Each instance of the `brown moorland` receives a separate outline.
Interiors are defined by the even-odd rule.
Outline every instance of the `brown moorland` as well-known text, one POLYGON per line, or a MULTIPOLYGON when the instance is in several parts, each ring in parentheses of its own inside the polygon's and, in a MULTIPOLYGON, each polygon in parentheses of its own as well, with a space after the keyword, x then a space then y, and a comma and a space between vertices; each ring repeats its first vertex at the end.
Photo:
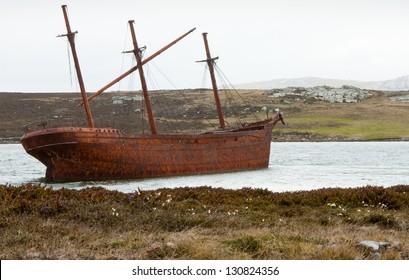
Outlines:
POLYGON ((79 190, 61 189, 55 190, 38 185, 0 186, 0 259, 285 259, 324 259, 328 260, 341 259, 409 259, 409 186, 396 186, 388 188, 370 186, 350 189, 333 188, 295 192, 276 193, 262 189, 249 189, 231 190, 207 187, 168 189, 123 193, 96 187, 79 190), (366 240, 383 242, 387 245, 377 250, 360 246, 360 242, 366 240))

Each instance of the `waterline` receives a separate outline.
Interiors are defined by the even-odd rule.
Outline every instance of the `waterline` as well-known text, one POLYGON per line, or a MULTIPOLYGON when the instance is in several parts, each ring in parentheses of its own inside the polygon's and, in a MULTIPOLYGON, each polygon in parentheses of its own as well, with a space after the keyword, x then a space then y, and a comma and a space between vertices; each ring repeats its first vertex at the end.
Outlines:
MULTIPOLYGON (((274 191, 289 191, 306 190, 329 187, 356 187, 370 185, 382 186, 386 187, 401 184, 409 184, 409 142, 295 142, 281 143, 272 143, 269 168, 252 171, 216 174, 121 181, 89 182, 80 182, 48 185, 55 188, 81 188, 98 185, 109 189, 130 192, 140 189, 150 189, 184 187, 207 186, 237 189, 245 187, 264 188, 274 191)), ((19 144, 5 144, 0 146, 0 184, 6 184, 17 185, 29 182, 42 182, 45 172, 45 166, 27 154, 19 144)))

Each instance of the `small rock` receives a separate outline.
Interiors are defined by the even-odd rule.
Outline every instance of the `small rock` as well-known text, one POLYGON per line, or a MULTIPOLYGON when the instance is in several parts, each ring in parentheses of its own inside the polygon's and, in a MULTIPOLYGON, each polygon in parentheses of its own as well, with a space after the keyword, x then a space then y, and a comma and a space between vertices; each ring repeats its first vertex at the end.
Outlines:
POLYGON ((372 249, 373 251, 377 251, 382 248, 390 246, 390 243, 386 242, 381 242, 365 240, 364 241, 360 241, 359 244, 360 246, 372 249))

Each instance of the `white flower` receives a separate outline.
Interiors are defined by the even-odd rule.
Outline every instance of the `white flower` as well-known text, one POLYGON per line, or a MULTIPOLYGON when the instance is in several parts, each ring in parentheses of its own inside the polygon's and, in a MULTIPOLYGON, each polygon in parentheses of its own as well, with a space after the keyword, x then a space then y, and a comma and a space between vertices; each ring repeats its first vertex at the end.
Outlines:
POLYGON ((119 214, 115 208, 112 208, 112 215, 118 217, 119 215, 119 214))

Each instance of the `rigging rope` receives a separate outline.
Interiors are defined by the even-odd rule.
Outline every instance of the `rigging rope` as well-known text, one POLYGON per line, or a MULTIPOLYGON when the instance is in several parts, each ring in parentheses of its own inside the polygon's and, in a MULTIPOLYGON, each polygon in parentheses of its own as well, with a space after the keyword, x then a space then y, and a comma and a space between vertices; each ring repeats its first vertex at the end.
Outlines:
POLYGON ((68 62, 69 68, 70 80, 70 84, 72 88, 72 82, 73 84, 72 77, 72 69, 71 62, 70 49, 70 45, 68 39, 67 42, 67 48, 68 62))
POLYGON ((237 103, 234 99, 225 85, 223 78, 220 73, 216 67, 216 72, 218 76, 219 81, 221 81, 223 86, 224 86, 224 90, 223 91, 226 97, 226 102, 227 102, 229 106, 224 106, 227 108, 231 110, 233 118, 234 118, 237 125, 242 124, 241 119, 239 115, 236 111, 234 107, 235 103, 236 105, 237 103))
POLYGON ((251 110, 251 107, 239 93, 232 83, 229 80, 223 72, 217 65, 218 64, 214 64, 217 71, 221 73, 222 77, 227 81, 229 85, 235 92, 240 98, 243 102, 250 110, 250 111, 257 121, 259 121, 259 119, 255 113, 251 110))
MULTIPOLYGON (((71 61, 70 48, 70 44, 68 38, 68 36, 66 41, 67 43, 67 52, 69 68, 70 80, 70 82, 71 88, 73 83, 72 78, 72 70, 71 61)), ((67 7, 66 10, 67 16, 69 19, 69 12, 67 7)))
POLYGON ((208 71, 208 66, 209 65, 205 64, 203 72, 203 76, 202 80, 201 89, 205 88, 206 87, 207 79, 208 74, 207 74, 209 70, 208 71))
MULTIPOLYGON (((168 121, 168 114, 165 114, 164 109, 162 103, 163 99, 161 95, 162 89, 161 91, 158 83, 156 79, 152 73, 150 69, 150 63, 146 64, 147 75, 151 85, 158 90, 155 94, 155 101, 156 101, 160 111, 168 128, 174 130, 174 129, 175 128, 170 126, 173 124, 168 121)), ((178 123, 176 119, 176 122, 179 128, 180 131, 181 129, 179 123, 178 123)), ((167 102, 166 106, 169 110, 170 107, 168 103, 167 102)), ((151 91, 151 96, 154 92, 151 91)))
MULTIPOLYGON (((125 52, 128 38, 128 24, 126 24, 125 33, 125 37, 123 49, 123 53, 125 52)), ((123 72, 124 63, 125 59, 125 55, 123 55, 122 58, 121 68, 120 73, 121 75, 123 72)), ((118 83, 118 91, 120 91, 120 86, 122 81, 121 79, 118 83)))
POLYGON ((170 79, 156 64, 152 61, 149 63, 152 64, 153 67, 162 75, 173 88, 173 89, 177 89, 178 88, 170 79))
MULTIPOLYGON (((205 63, 203 68, 204 68, 203 72, 201 88, 199 93, 202 94, 204 89, 206 88, 207 79, 208 75, 208 65, 206 64, 205 63)), ((209 124, 215 129, 217 129, 217 126, 212 123, 207 117, 203 116, 203 117, 207 122, 209 124)))
MULTIPOLYGON (((128 84, 128 91, 133 91, 135 88, 135 83, 136 79, 135 74, 137 72, 134 72, 129 75, 128 84)), ((134 56, 132 54, 130 66, 131 68, 135 66, 136 64, 136 60, 134 56)))
MULTIPOLYGON (((191 97, 187 97, 185 93, 181 90, 177 90, 177 86, 170 79, 153 61, 144 66, 146 70, 148 80, 150 85, 155 90, 150 92, 151 97, 155 100, 156 106, 164 118, 160 121, 164 121, 169 129, 178 130, 182 131, 180 118, 176 117, 174 109, 171 105, 169 100, 164 93, 164 90, 161 89, 158 81, 153 73, 152 69, 155 69, 177 92, 185 101, 189 106, 188 108, 193 109, 197 106, 192 98, 196 98, 196 96, 191 97)), ((251 108, 245 100, 235 88, 220 68, 214 62, 214 67, 216 71, 218 79, 222 84, 223 92, 225 95, 225 102, 232 106, 227 106, 227 110, 229 110, 238 125, 245 123, 245 115, 241 115, 234 107, 239 105, 236 98, 232 97, 232 90, 249 109, 256 120, 258 120, 257 116, 251 109, 251 108), (228 86, 232 89, 231 91, 228 86)), ((208 67, 206 63, 204 66, 204 72, 201 87, 199 91, 199 95, 206 88, 206 84, 208 77, 208 67)), ((146 120, 145 111, 145 103, 143 98, 141 104, 142 108, 142 112, 141 116, 142 120, 142 129, 144 134, 144 124, 146 120)), ((218 128, 204 115, 202 110, 196 112, 201 114, 202 119, 204 120, 215 129, 218 128)), ((136 81, 133 77, 129 81, 129 87, 134 85, 136 81)), ((132 54, 132 65, 136 64, 135 58, 132 54)), ((145 52, 144 49, 141 56, 142 58, 145 52)), ((183 112, 179 113, 184 117, 183 112)), ((123 62, 121 67, 123 69, 123 62)))
MULTIPOLYGON (((145 103, 143 93, 141 96, 141 100, 139 108, 138 107, 136 102, 135 105, 130 107, 131 108, 129 113, 130 115, 133 113, 137 113, 137 116, 140 115, 140 124, 143 135, 145 132, 145 124, 146 120, 145 111, 145 103)), ((137 71, 130 73, 127 79, 124 79, 124 81, 127 80, 127 86, 124 90, 130 93, 134 92, 135 96, 136 96, 136 86, 137 79, 136 75, 137 71)), ((129 68, 135 67, 136 63, 136 59, 133 53, 121 52, 125 55, 123 57, 121 69, 122 74, 123 66, 125 63, 125 56, 129 58, 130 60, 129 68)), ((138 131, 137 121, 136 123, 135 121, 135 130, 138 131)), ((120 87, 119 85, 118 91, 120 91, 120 87)), ((129 128, 131 133, 132 128, 129 128)), ((124 50, 126 46, 124 44, 124 50)), ((118 84, 120 85, 121 80, 118 84)))
MULTIPOLYGON (((150 71, 151 76, 150 77, 157 87, 159 91, 155 93, 155 100, 160 108, 163 115, 170 119, 174 119, 175 123, 169 122, 177 128, 173 130, 178 130, 183 131, 180 119, 175 116, 175 108, 172 108, 171 104, 169 103, 168 99, 164 98, 163 95, 164 91, 160 89, 159 84, 155 78, 152 71, 150 71), (163 107, 164 109, 163 102, 167 110, 168 114, 166 116, 164 113, 163 107)), ((182 97, 184 101, 190 108, 194 108, 195 104, 186 95, 183 90, 178 90, 178 88, 162 70, 158 66, 158 65, 153 62, 150 62, 146 65, 152 65, 167 82, 171 85, 178 95, 182 97)), ((206 120, 213 128, 216 128, 206 117, 202 115, 201 118, 206 120)), ((180 116, 184 117, 183 113, 179 113, 180 116)), ((168 120, 167 122, 169 128, 170 128, 168 120)))

